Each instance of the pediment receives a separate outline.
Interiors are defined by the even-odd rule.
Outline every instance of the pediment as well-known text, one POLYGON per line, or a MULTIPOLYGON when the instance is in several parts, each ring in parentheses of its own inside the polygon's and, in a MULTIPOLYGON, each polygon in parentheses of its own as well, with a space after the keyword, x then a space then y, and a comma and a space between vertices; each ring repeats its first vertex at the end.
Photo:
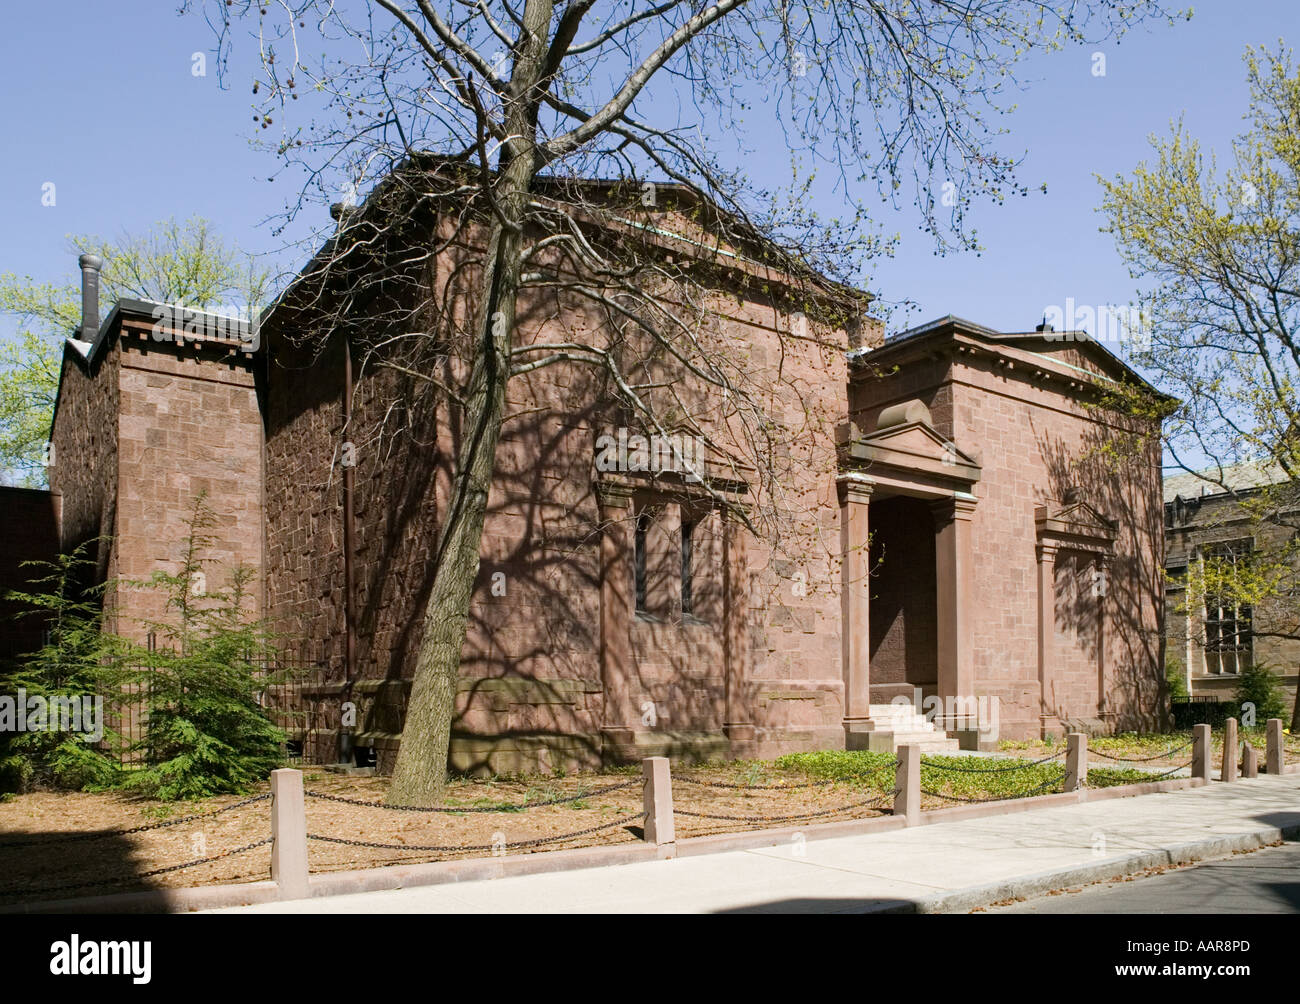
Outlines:
POLYGON ((924 461, 936 461, 945 465, 979 468, 979 459, 943 437, 926 423, 920 421, 888 427, 862 437, 858 441, 865 450, 869 450, 882 457, 892 455, 898 458, 909 456, 924 461))
POLYGON ((1035 507, 1035 520, 1039 537, 1066 546, 1080 547, 1091 550, 1109 550, 1117 535, 1116 524, 1084 501, 1075 501, 1067 503, 1048 503, 1035 507))
POLYGON ((980 459, 939 434, 927 421, 911 421, 888 425, 869 434, 856 437, 848 445, 845 468, 864 476, 884 490, 930 497, 943 497, 968 492, 981 475, 980 459))

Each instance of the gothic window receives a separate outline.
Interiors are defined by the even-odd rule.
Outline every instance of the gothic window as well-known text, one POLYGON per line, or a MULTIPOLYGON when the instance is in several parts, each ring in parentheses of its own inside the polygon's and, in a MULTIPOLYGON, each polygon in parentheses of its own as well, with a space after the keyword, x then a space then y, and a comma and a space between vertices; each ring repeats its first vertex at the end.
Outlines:
MULTIPOLYGON (((1237 674, 1251 664, 1253 651, 1252 610, 1249 605, 1239 604, 1231 597, 1207 593, 1205 600, 1205 652, 1206 672, 1210 674, 1237 674)), ((1251 540, 1241 540, 1215 545, 1206 555, 1233 567, 1248 560, 1251 549, 1251 540)))

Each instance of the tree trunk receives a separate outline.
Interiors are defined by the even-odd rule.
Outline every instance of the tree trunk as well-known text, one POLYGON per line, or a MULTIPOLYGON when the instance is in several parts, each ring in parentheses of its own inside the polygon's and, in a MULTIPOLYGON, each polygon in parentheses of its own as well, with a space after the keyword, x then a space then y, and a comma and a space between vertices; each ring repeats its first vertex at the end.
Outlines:
POLYGON ((480 563, 481 538, 495 465, 495 455, 502 423, 509 362, 509 332, 514 322, 514 293, 520 269, 519 239, 497 224, 490 242, 482 300, 490 309, 482 311, 481 342, 473 367, 458 459, 458 475, 449 501, 431 590, 425 612, 422 638, 393 782, 387 796, 389 804, 429 806, 441 799, 445 785, 451 724, 471 598, 480 563))
POLYGON ((1290 725, 1290 732, 1294 734, 1300 731, 1300 667, 1298 667, 1298 679, 1296 693, 1290 725))
POLYGON ((480 562, 482 532, 495 466, 495 456, 503 419, 517 296, 524 246, 521 222, 536 169, 536 123, 533 85, 540 77, 553 5, 549 0, 529 0, 524 13, 524 40, 512 77, 516 98, 506 118, 512 140, 505 146, 498 183, 493 194, 500 214, 494 217, 486 252, 476 327, 480 340, 472 366, 455 481, 442 533, 395 773, 385 801, 391 805, 431 806, 440 801, 445 790, 450 734, 470 604, 480 562))

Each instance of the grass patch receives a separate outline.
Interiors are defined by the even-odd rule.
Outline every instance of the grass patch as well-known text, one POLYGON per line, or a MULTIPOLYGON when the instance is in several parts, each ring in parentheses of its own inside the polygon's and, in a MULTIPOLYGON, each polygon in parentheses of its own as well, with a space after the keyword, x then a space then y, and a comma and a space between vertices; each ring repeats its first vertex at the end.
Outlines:
POLYGON ((1101 788, 1147 782, 1157 779, 1150 772, 1132 768, 1090 768, 1087 774, 1087 786, 1091 788, 1101 788))
POLYGON ((931 755, 922 757, 921 787, 930 791, 965 798, 1013 798, 1050 793, 1058 789, 1064 777, 1064 765, 1060 762, 1034 764, 1031 760, 1012 758, 985 758, 931 755), (968 773, 977 770, 986 772, 968 773))
POLYGON ((812 778, 829 779, 867 787, 882 791, 892 791, 895 779, 895 758, 893 754, 864 751, 845 751, 833 750, 786 754, 773 761, 772 765, 779 770, 800 772, 812 778))
MULTIPOLYGON (((1064 778, 1064 763, 1060 761, 1037 764, 1028 759, 963 757, 929 754, 922 757, 921 786, 928 791, 969 799, 1015 798, 1058 791, 1064 778)), ((883 792, 892 792, 895 782, 895 759, 892 754, 857 751, 822 751, 788 754, 777 758, 773 765, 778 769, 857 785, 883 792)), ((1099 788, 1152 781, 1151 772, 1125 767, 1101 767, 1088 770, 1088 787, 1099 788)))

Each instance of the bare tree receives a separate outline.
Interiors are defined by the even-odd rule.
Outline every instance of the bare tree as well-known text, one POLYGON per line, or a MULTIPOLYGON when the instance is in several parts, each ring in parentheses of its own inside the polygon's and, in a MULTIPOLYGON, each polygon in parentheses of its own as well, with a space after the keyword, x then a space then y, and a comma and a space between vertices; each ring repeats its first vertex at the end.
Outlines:
POLYGON ((762 487, 781 496, 779 456, 790 447, 789 396, 751 379, 726 332, 708 320, 718 278, 656 246, 653 229, 625 211, 635 203, 663 214, 719 268, 746 270, 815 322, 816 332, 786 332, 828 346, 864 306, 850 293, 864 260, 882 247, 867 231, 861 198, 852 219, 826 222, 806 209, 811 174, 799 174, 799 158, 829 164, 845 193, 867 188, 893 204, 910 197, 941 249, 974 246, 962 215, 978 194, 998 200, 1024 191, 992 125, 1024 53, 1115 36, 1140 19, 1170 16, 1160 3, 1005 0, 837 2, 725 0, 623 4, 578 0, 373 0, 346 5, 326 0, 194 0, 218 34, 223 73, 239 23, 249 27, 259 49, 256 120, 287 171, 305 172, 290 213, 317 198, 346 204, 311 289, 333 288, 341 303, 396 304, 403 276, 415 295, 384 320, 389 347, 421 333, 432 350, 412 371, 423 382, 436 381, 460 411, 463 426, 391 800, 427 805, 441 794, 460 659, 509 382, 556 363, 595 368, 624 407, 654 429, 698 428, 720 454, 761 469, 762 487), (719 155, 759 100, 771 100, 782 135, 759 150, 791 157, 797 175, 785 197, 760 196, 719 155), (586 302, 603 318, 591 337, 521 343, 517 336, 520 297, 531 290, 586 302), (363 259, 372 283, 364 302, 352 287, 363 259), (436 262, 440 294, 430 294, 426 275, 436 262), (615 179, 621 186, 592 186, 592 178, 615 179))

